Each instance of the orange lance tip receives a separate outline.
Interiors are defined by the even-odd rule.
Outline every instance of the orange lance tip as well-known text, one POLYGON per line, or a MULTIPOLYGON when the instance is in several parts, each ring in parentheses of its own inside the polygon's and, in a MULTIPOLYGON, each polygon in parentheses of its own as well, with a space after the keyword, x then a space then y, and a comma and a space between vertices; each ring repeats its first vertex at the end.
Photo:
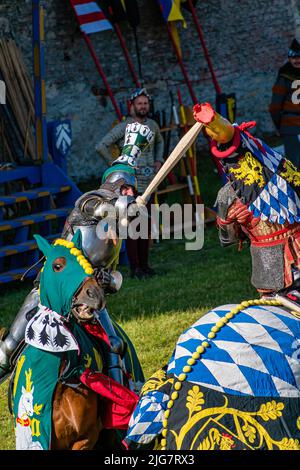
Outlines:
POLYGON ((203 124, 208 135, 214 140, 219 143, 226 143, 232 140, 235 132, 234 127, 228 120, 224 118, 213 109, 210 103, 204 103, 200 104, 196 104, 193 109, 194 113, 193 113, 195 120, 203 124))

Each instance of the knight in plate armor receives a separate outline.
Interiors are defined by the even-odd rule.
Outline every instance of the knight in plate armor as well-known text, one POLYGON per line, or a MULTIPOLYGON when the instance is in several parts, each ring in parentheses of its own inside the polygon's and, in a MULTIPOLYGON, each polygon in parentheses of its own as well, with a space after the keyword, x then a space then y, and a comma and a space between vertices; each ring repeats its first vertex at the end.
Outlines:
MULTIPOLYGON (((105 172, 102 178, 102 183, 99 189, 85 193, 75 202, 75 207, 66 220, 62 235, 64 239, 71 240, 75 232, 80 229, 82 236, 82 249, 85 256, 93 266, 96 277, 106 293, 116 293, 122 285, 122 274, 116 270, 122 241, 119 236, 118 225, 121 221, 125 226, 131 218, 130 214, 138 214, 135 202, 135 196, 137 187, 136 170, 138 157, 151 141, 153 133, 147 126, 136 123, 130 123, 126 128, 125 143, 120 156, 105 172), (113 216, 111 219, 108 215, 113 207, 113 216)), ((27 323, 35 313, 39 302, 39 275, 34 283, 34 287, 26 298, 8 332, 0 342, 0 382, 11 372, 11 357, 15 355, 17 349, 23 338, 27 323)), ((107 310, 105 308, 95 314, 110 339, 111 350, 107 358, 108 372, 111 377, 121 383, 123 375, 121 357, 124 351, 124 343, 117 335, 107 310)))
POLYGON ((211 152, 220 161, 228 181, 219 191, 216 202, 218 214, 217 221, 221 246, 227 246, 237 242, 241 244, 245 239, 249 240, 252 262, 252 275, 251 282, 261 295, 284 294, 296 301, 300 272, 300 173, 290 161, 260 140, 252 136, 246 129, 255 126, 254 122, 233 125, 215 112, 208 103, 194 106, 194 118, 204 124, 206 133, 210 140, 211 152))
MULTIPOLYGON (((130 420, 125 443, 129 449, 157 449, 159 443, 162 450, 228 450, 287 449, 282 443, 287 443, 295 449, 299 449, 299 355, 297 349, 299 342, 300 295, 298 282, 300 259, 300 174, 290 161, 247 132, 248 125, 233 125, 217 114, 208 103, 194 106, 194 118, 204 125, 214 156, 220 160, 227 182, 217 195, 218 226, 221 245, 228 246, 249 239, 252 259, 252 282, 263 298, 216 307, 203 315, 191 326, 181 334, 167 365, 157 371, 145 384, 141 392, 139 401, 130 420), (262 418, 258 426, 266 437, 266 445, 256 431, 249 437, 242 437, 241 429, 250 429, 244 426, 248 415, 253 425, 254 408, 261 410, 262 398, 267 402, 262 407, 268 407, 280 400, 284 409, 288 410, 284 418, 280 411, 281 422, 275 423, 274 436, 282 431, 288 435, 277 438, 276 448, 268 443, 276 442, 264 425, 269 419, 262 418), (242 424, 238 423, 243 413, 242 424), (288 327, 293 324, 293 331, 288 327)), ((229 278, 224 280, 226 286, 231 282, 229 278)))

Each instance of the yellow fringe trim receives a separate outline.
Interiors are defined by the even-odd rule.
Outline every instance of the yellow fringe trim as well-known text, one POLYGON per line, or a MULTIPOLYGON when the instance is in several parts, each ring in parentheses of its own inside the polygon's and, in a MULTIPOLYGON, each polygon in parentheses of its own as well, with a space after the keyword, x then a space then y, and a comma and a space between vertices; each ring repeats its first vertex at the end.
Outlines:
POLYGON ((75 247, 75 245, 73 242, 62 239, 58 239, 52 244, 55 246, 62 246, 68 249, 69 249, 71 254, 76 257, 77 261, 83 269, 87 275, 92 275, 94 271, 92 266, 88 260, 85 257, 82 252, 82 251, 75 247))

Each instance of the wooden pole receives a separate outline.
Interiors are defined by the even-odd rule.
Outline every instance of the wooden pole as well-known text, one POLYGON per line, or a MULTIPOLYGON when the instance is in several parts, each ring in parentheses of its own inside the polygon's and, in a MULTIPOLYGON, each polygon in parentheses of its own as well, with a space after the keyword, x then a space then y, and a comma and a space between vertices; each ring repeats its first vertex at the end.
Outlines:
POLYGON ((215 74, 210 56, 207 48, 202 30, 200 23, 197 16, 195 8, 193 4, 192 0, 187 0, 188 2, 189 7, 192 14, 193 18, 196 28, 203 50, 206 59, 211 75, 217 95, 222 93, 221 88, 218 82, 215 74))
POLYGON ((34 100, 32 84, 29 80, 29 78, 25 67, 23 61, 20 60, 21 58, 20 52, 18 50, 15 43, 13 41, 9 41, 10 47, 10 51, 13 58, 13 61, 16 72, 24 100, 30 113, 33 119, 34 113, 34 100))
MULTIPOLYGON (((200 191, 200 187, 196 167, 196 156, 193 151, 192 146, 188 149, 187 153, 190 165, 190 168, 193 182, 195 202, 197 204, 203 203, 200 191)), ((188 128, 186 115, 182 99, 181 93, 179 87, 177 92, 180 109, 181 122, 183 126, 184 134, 188 133, 188 128)), ((195 211, 196 216, 197 218, 197 211, 195 211)))
POLYGON ((86 43, 94 62, 104 84, 110 98, 119 120, 120 122, 122 119, 122 115, 108 82, 100 63, 99 59, 96 54, 90 39, 87 34, 83 33, 82 34, 84 39, 86 43))
POLYGON ((137 87, 141 87, 138 77, 136 73, 131 59, 122 34, 119 26, 118 23, 114 23, 114 27, 120 42, 122 49, 130 71, 134 82, 136 86, 137 87))
POLYGON ((137 198, 137 204, 145 205, 148 199, 167 175, 179 161, 193 143, 197 137, 201 130, 203 126, 196 122, 193 126, 182 138, 178 143, 157 173, 156 174, 142 195, 137 198))
POLYGON ((188 74, 177 46, 175 41, 169 24, 167 22, 167 28, 168 34, 175 52, 178 62, 185 80, 187 86, 189 90, 190 95, 193 102, 195 104, 198 102, 195 94, 190 80, 188 74))
MULTIPOLYGON (((130 56, 123 36, 119 25, 117 22, 114 22, 113 25, 117 35, 124 54, 129 69, 136 87, 141 87, 139 80, 134 68, 133 63, 130 56)), ((111 16, 113 17, 113 11, 111 7, 111 5, 108 9, 108 10, 111 16)))
MULTIPOLYGON (((27 122, 26 121, 26 117, 28 113, 28 107, 23 95, 23 91, 18 78, 18 73, 16 70, 16 65, 14 60, 14 56, 11 52, 11 41, 2 40, 0 43, 0 70, 7 87, 7 101, 10 105, 6 109, 6 114, 14 130, 16 140, 17 140, 21 148, 23 149, 26 133, 27 122)), ((33 135, 30 133, 28 140, 28 149, 30 157, 34 159, 34 144, 33 135)))
POLYGON ((34 81, 35 125, 36 153, 36 158, 44 163, 49 161, 47 137, 46 106, 45 79, 44 48, 44 10, 40 0, 32 0, 33 36, 33 52, 34 74, 34 81))

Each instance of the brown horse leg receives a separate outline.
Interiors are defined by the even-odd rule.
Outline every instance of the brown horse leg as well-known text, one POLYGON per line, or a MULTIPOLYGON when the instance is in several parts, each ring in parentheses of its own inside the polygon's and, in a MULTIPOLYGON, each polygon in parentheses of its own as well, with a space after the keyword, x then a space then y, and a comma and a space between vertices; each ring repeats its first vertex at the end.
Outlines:
POLYGON ((90 440, 88 439, 81 439, 83 440, 79 440, 74 443, 71 450, 91 450, 93 447, 91 449, 90 444, 90 440))
POLYGON ((51 448, 55 450, 66 450, 73 449, 75 450, 84 449, 88 450, 93 449, 98 439, 99 433, 102 428, 102 425, 98 415, 98 396, 93 391, 82 385, 77 388, 72 388, 59 383, 56 388, 54 396, 52 419, 53 423, 52 440, 51 448))

